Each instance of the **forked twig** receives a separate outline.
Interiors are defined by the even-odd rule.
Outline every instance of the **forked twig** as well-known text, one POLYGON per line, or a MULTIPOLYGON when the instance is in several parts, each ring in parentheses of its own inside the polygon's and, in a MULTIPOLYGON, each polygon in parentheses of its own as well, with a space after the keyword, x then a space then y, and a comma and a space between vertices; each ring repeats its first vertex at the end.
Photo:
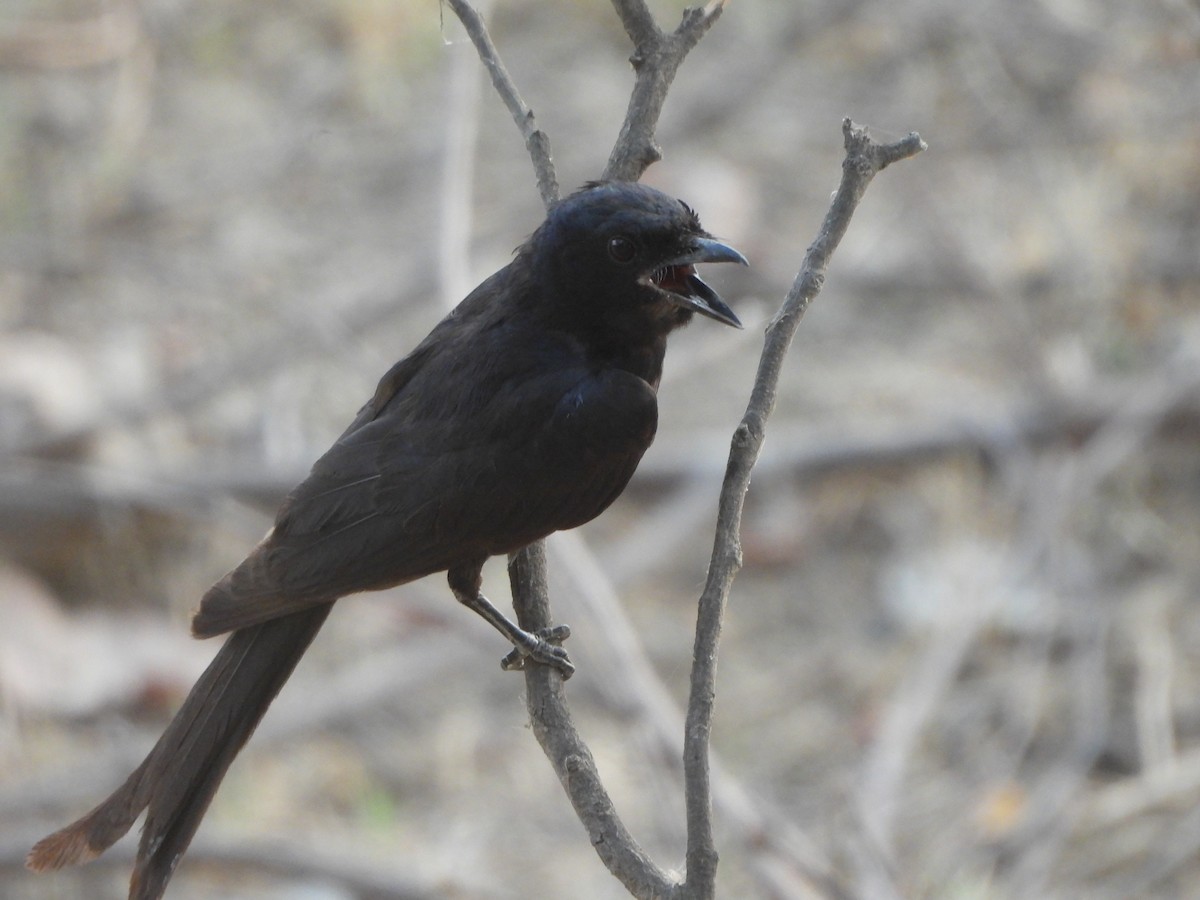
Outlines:
POLYGON ((766 330, 762 355, 747 409, 733 437, 718 509, 718 521, 707 581, 699 602, 685 737, 684 758, 688 828, 687 877, 710 888, 694 896, 712 896, 717 857, 712 835, 711 796, 708 750, 714 697, 718 646, 724 609, 733 580, 741 566, 740 523, 752 469, 762 448, 766 424, 774 408, 782 364, 805 311, 821 289, 830 258, 847 230, 851 217, 874 176, 888 165, 921 152, 926 146, 915 132, 893 144, 879 145, 870 138, 866 128, 855 125, 848 118, 843 121, 845 155, 841 182, 814 242, 808 248, 802 266, 784 302, 766 330))
MULTIPOLYGON (((750 474, 761 449, 767 421, 773 408, 782 362, 806 308, 820 290, 828 263, 871 179, 888 164, 918 154, 926 146, 915 133, 894 144, 879 145, 847 118, 843 123, 846 151, 842 182, 818 234, 783 305, 767 329, 758 374, 744 418, 735 432, 719 507, 718 525, 707 583, 700 600, 684 744, 684 761, 687 813, 687 876, 681 884, 653 862, 624 827, 601 781, 590 752, 572 723, 560 675, 545 666, 526 667, 527 703, 535 736, 545 751, 602 861, 634 896, 648 898, 713 898, 717 859, 712 830, 712 803, 708 748, 715 688, 717 648, 724 608, 733 579, 741 565, 740 520, 750 474)), ((657 26, 643 0, 612 0, 635 49, 631 59, 636 76, 624 124, 602 176, 608 180, 636 180, 661 154, 653 138, 657 121, 678 67, 724 9, 724 0, 713 0, 703 8, 686 10, 679 28, 667 34, 657 26)), ((553 202, 546 185, 556 185, 547 142, 512 84, 482 21, 467 0, 447 0, 470 34, 497 87, 526 138, 544 202, 553 202)), ((523 628, 536 631, 551 624, 543 543, 539 542, 509 558, 514 607, 523 628)))
POLYGON ((559 198, 559 189, 550 150, 549 137, 538 127, 533 111, 520 96, 493 43, 481 16, 468 0, 446 0, 465 28, 491 78, 493 86, 504 102, 526 142, 526 148, 533 164, 541 199, 547 207, 559 198))
POLYGON ((664 32, 657 25, 643 0, 613 0, 613 4, 635 49, 630 59, 636 75, 624 122, 602 176, 604 180, 636 181, 649 166, 661 158, 661 151, 653 138, 662 108, 677 71, 685 58, 722 13, 725 0, 713 0, 703 7, 685 9, 680 25, 672 32, 664 32))

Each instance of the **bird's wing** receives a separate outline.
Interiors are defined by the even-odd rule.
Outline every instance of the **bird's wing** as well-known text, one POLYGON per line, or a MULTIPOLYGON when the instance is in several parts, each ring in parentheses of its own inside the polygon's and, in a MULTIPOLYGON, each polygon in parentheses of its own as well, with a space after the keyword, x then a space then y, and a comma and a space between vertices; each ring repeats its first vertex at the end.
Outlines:
POLYGON ((654 390, 638 377, 616 370, 589 371, 581 366, 552 366, 509 380, 472 414, 410 419, 402 397, 372 417, 363 416, 314 466, 310 476, 290 494, 269 536, 234 570, 207 593, 193 622, 193 632, 205 636, 254 624, 350 593, 396 585, 455 565, 514 550, 555 530, 573 527, 598 515, 621 492, 653 437, 657 416, 654 390))

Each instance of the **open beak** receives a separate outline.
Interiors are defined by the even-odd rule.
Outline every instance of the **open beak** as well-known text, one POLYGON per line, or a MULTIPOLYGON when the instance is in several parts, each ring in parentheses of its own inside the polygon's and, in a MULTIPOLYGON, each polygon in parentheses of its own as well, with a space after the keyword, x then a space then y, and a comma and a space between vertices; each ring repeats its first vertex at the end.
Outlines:
POLYGON ((650 282, 665 292, 678 304, 717 321, 741 329, 742 324, 732 310, 713 289, 696 275, 695 265, 701 263, 733 262, 749 265, 744 256, 731 246, 709 237, 697 237, 692 239, 691 246, 685 254, 670 261, 653 272, 650 277, 650 282))

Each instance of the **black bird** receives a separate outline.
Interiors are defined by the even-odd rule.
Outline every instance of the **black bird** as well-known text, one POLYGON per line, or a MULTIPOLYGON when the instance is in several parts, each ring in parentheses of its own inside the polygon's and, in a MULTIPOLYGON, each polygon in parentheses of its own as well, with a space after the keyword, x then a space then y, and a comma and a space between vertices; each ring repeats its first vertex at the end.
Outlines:
POLYGON ((596 517, 621 493, 656 433, 658 389, 668 334, 698 314, 741 328, 735 314, 695 272, 696 263, 746 261, 737 251, 709 236, 690 207, 646 186, 629 183, 593 183, 557 204, 509 264, 482 283, 381 379, 373 397, 282 506, 271 530, 249 557, 205 594, 191 626, 197 638, 232 632, 150 754, 118 790, 83 818, 37 843, 26 863, 36 871, 92 860, 125 834, 143 810, 148 810, 131 881, 130 900, 159 899, 228 768, 341 596, 389 587, 445 570, 455 597, 491 623, 514 645, 519 665, 527 659, 556 667, 567 677, 574 670, 562 648, 513 624, 480 593, 481 567, 489 556, 510 553, 557 530, 573 528, 596 517))

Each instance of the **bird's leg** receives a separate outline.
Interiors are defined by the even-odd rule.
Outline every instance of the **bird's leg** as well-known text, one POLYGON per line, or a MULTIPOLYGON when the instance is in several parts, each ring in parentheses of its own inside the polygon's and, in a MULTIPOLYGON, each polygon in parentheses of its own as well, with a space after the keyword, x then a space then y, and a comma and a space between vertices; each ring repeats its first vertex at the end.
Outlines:
POLYGON ((481 564, 452 568, 448 572, 449 586, 458 601, 475 612, 505 636, 514 648, 500 663, 505 670, 522 670, 528 660, 557 668, 565 680, 573 674, 575 669, 566 652, 559 644, 569 636, 571 630, 565 625, 552 626, 535 633, 524 630, 510 620, 481 593, 481 564))

